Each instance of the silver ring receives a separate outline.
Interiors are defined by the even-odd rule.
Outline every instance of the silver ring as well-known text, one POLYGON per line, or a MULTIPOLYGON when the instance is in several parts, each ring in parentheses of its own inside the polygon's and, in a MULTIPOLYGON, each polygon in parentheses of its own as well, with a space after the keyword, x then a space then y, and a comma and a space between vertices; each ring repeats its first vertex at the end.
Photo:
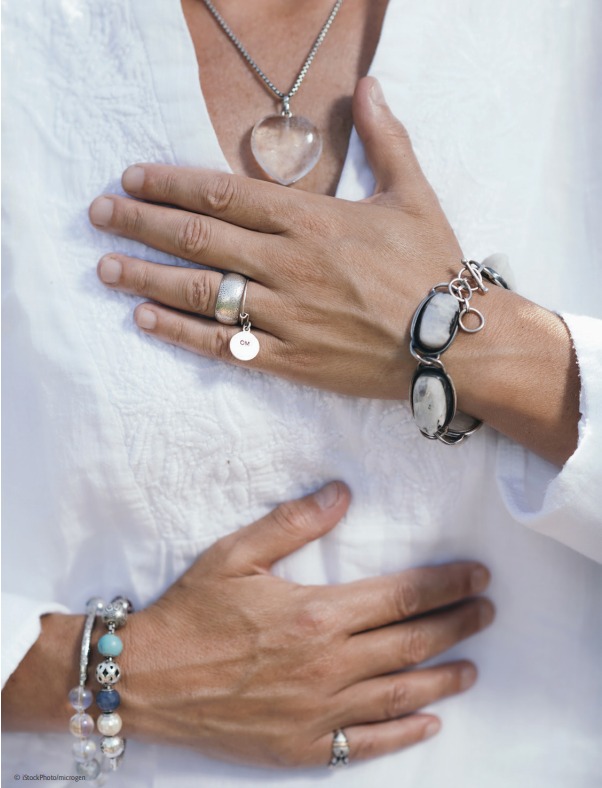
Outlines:
POLYGON ((332 768, 347 766, 349 763, 349 757, 350 749, 348 740, 343 730, 338 728, 333 734, 332 751, 332 756, 329 765, 332 768))
POLYGON ((228 273, 223 276, 220 284, 217 297, 215 309, 215 318, 218 322, 229 325, 236 325, 239 321, 240 314, 244 309, 244 303, 246 296, 246 291, 248 280, 243 275, 236 273, 228 273))

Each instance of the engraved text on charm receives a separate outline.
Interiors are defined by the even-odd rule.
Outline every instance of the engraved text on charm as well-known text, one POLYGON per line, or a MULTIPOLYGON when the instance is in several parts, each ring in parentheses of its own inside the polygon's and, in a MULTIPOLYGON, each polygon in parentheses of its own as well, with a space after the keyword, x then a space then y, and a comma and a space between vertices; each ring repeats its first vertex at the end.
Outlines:
POLYGON ((254 359, 259 352, 260 346, 256 336, 248 329, 244 328, 230 339, 230 349, 235 358, 242 361, 248 361, 254 359))
POLYGON ((251 136, 251 148, 256 161, 270 178, 283 185, 289 185, 301 179, 312 170, 320 158, 322 150, 322 141, 320 133, 311 121, 301 116, 281 114, 268 116, 259 121, 253 128, 251 136))

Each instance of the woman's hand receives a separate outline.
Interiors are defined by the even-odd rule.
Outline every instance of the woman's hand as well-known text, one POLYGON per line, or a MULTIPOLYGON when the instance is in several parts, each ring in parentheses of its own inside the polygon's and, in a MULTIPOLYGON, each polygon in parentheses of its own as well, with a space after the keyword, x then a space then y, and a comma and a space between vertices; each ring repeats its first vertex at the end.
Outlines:
MULTIPOLYGON (((96 199, 89 212, 94 225, 202 265, 240 273, 250 279, 245 305, 262 349, 250 364, 254 368, 317 387, 365 397, 405 399, 416 363, 408 350, 411 315, 432 287, 458 274, 462 252, 435 195, 421 171, 404 128, 389 111, 376 81, 367 77, 358 83, 353 103, 354 119, 377 183, 373 197, 355 203, 228 174, 150 164, 131 167, 123 175, 123 188, 139 200, 110 195, 96 199)), ((474 299, 487 318, 487 328, 474 336, 459 336, 444 358, 455 385, 460 408, 561 465, 576 447, 579 387, 577 367, 568 332, 559 317, 511 292, 496 287, 474 299)), ((214 271, 165 266, 113 254, 99 263, 99 277, 110 287, 153 300, 136 308, 137 325, 157 338, 230 363, 238 363, 229 350, 229 340, 238 329, 218 324, 213 318, 221 274, 214 271)))
MULTIPOLYGON (((252 367, 323 388, 360 396, 398 399, 406 395, 415 362, 407 351, 409 321, 418 304, 432 286, 460 267, 462 253, 435 195, 421 172, 405 130, 380 101, 378 83, 366 80, 355 96, 355 117, 377 180, 375 195, 367 201, 354 203, 241 177, 202 170, 155 165, 134 166, 125 172, 122 183, 127 192, 149 203, 113 196, 94 201, 90 213, 94 225, 203 265, 238 272, 250 278, 245 306, 262 347, 252 367), (152 203, 173 204, 178 209, 152 203)), ((106 285, 156 301, 137 310, 138 325, 158 338, 203 354, 237 364, 229 349, 229 338, 240 329, 225 327, 213 320, 221 273, 160 265, 113 254, 101 262, 98 273, 106 285)))
POLYGON ((477 676, 474 666, 464 661, 399 673, 447 649, 491 623, 494 611, 487 600, 470 598, 488 585, 488 570, 473 561, 420 569, 333 587, 297 585, 269 575, 271 564, 329 532, 348 509, 349 491, 336 481, 312 496, 282 505, 265 518, 215 543, 157 603, 131 617, 124 631, 123 676, 120 686, 125 735, 158 742, 190 746, 210 756, 245 763, 287 766, 325 766, 330 759, 333 731, 343 726, 349 740, 352 760, 375 757, 418 742, 436 733, 441 724, 434 715, 415 713, 420 708, 470 687, 477 676))

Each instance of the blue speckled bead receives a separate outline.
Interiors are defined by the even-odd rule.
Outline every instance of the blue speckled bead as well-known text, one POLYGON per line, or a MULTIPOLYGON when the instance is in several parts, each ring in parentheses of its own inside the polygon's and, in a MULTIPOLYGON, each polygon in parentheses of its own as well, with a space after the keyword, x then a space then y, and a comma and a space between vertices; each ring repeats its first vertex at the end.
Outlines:
POLYGON ((118 708, 120 704, 120 695, 118 691, 111 689, 109 690, 102 690, 96 694, 96 702, 99 708, 104 712, 111 712, 118 708))
POLYGON ((98 650, 103 656, 112 657, 116 657, 120 655, 123 649, 123 644, 121 640, 117 635, 111 634, 104 634, 98 642, 98 650))

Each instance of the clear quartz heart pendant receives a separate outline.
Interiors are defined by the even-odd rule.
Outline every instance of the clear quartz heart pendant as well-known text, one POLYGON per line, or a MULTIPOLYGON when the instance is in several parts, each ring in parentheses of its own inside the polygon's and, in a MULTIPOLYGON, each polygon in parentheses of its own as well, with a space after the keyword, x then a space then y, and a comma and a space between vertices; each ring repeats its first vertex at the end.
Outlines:
POLYGON ((253 127, 251 138, 251 146, 253 154, 258 164, 271 179, 283 185, 287 186, 299 180, 309 173, 317 163, 322 153, 322 139, 319 131, 309 119, 301 116, 283 114, 266 116, 253 127))

